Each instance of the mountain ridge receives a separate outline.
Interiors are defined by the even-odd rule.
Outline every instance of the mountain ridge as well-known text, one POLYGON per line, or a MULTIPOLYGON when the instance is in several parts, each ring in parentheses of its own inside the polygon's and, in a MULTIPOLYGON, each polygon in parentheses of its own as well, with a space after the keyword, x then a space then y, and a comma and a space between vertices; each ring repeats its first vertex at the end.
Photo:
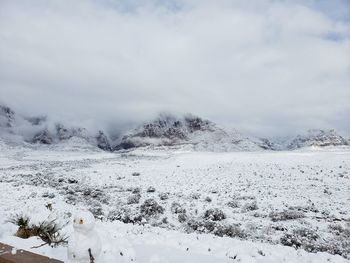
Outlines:
POLYGON ((88 143, 106 151, 123 151, 143 147, 170 147, 175 146, 180 147, 185 145, 189 149, 200 151, 252 151, 275 150, 294 150, 302 148, 315 146, 317 147, 350 145, 349 141, 340 135, 334 130, 322 130, 312 129, 303 134, 281 140, 245 136, 236 130, 224 128, 211 121, 199 117, 191 114, 180 115, 166 114, 160 114, 155 118, 132 129, 113 140, 101 128, 94 132, 83 127, 65 125, 61 122, 49 123, 47 117, 43 116, 22 116, 18 114, 9 107, 0 104, 0 137, 8 138, 26 142, 32 144, 55 144, 75 138, 79 138, 84 140, 88 143))

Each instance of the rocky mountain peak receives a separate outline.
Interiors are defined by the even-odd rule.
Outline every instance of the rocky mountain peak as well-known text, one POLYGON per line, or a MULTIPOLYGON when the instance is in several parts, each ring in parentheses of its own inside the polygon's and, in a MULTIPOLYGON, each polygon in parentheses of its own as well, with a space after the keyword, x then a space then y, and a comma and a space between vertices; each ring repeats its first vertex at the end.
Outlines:
POLYGON ((14 120, 15 116, 15 112, 10 108, 9 107, 4 105, 0 105, 0 127, 12 127, 14 120))
POLYGON ((348 145, 348 141, 337 133, 334 129, 328 130, 310 129, 312 130, 308 130, 306 134, 296 136, 288 146, 289 149, 293 149, 310 146, 317 146, 321 147, 328 146, 333 146, 348 145))

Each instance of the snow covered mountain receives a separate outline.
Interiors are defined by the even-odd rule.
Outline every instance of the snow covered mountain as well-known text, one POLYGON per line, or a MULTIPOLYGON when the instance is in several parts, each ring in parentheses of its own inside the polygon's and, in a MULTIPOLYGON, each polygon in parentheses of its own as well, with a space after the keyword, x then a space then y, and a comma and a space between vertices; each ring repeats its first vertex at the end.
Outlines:
POLYGON ((14 119, 14 117, 15 113, 8 107, 3 105, 0 105, 0 127, 8 128, 12 127, 14 119))
POLYGON ((76 138, 82 139, 88 143, 96 146, 104 150, 111 151, 112 149, 109 140, 103 131, 99 130, 98 132, 90 131, 82 127, 69 127, 61 123, 55 122, 49 122, 46 117, 38 116, 40 117, 32 117, 22 116, 6 106, 0 104, 0 137, 8 141, 23 142, 34 144, 46 144, 46 145, 58 143, 71 140, 71 139, 76 138))
POLYGON ((246 150, 259 150, 264 149, 256 143, 233 130, 229 131, 219 127, 214 123, 208 120, 204 120, 196 116, 188 115, 182 117, 178 117, 171 115, 161 115, 153 121, 144 124, 123 136, 120 142, 115 148, 117 150, 148 146, 186 146, 195 150, 223 151, 246 150))
POLYGON ((169 114, 162 114, 152 121, 145 123, 113 140, 101 129, 90 130, 83 127, 69 125, 58 122, 54 122, 43 116, 23 116, 6 106, 0 104, 0 137, 6 141, 25 142, 32 144, 57 144, 63 142, 71 142, 75 144, 88 144, 99 148, 106 151, 125 150, 141 147, 174 147, 186 150, 211 151, 217 152, 234 151, 286 150, 292 150, 304 147, 315 146, 335 146, 350 145, 349 141, 339 135, 333 130, 326 131, 320 130, 310 130, 304 135, 299 135, 293 138, 275 139, 268 140, 264 138, 250 137, 245 136, 235 130, 223 128, 212 122, 193 115, 177 116, 169 114))
POLYGON ((334 129, 326 131, 324 130, 311 129, 313 130, 308 130, 307 134, 297 136, 287 145, 287 149, 295 149, 305 147, 315 146, 319 147, 330 146, 344 146, 349 145, 349 143, 346 139, 339 135, 334 129))

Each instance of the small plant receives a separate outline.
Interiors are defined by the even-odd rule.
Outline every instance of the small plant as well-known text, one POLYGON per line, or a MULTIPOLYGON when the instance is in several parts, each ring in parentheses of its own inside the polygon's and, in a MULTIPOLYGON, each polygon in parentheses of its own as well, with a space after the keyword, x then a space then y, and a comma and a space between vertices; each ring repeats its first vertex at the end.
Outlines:
POLYGON ((209 209, 205 211, 204 218, 209 220, 216 221, 220 221, 226 218, 226 216, 223 211, 217 208, 213 208, 215 209, 209 209))
POLYGON ((258 210, 258 206, 256 201, 251 202, 247 203, 243 206, 242 211, 242 212, 246 212, 251 211, 258 210))
POLYGON ((12 223, 18 226, 19 227, 16 233, 16 236, 24 239, 28 238, 32 236, 30 231, 29 224, 29 218, 26 216, 20 214, 16 214, 12 219, 8 220, 8 222, 12 223))
POLYGON ((152 193, 156 191, 156 189, 152 186, 150 186, 147 190, 148 193, 152 193))
POLYGON ((281 212, 271 212, 269 215, 270 219, 274 222, 281 221, 297 219, 306 217, 305 216, 304 213, 300 211, 290 210, 285 210, 281 212))
POLYGON ((184 214, 186 213, 186 209, 181 206, 182 205, 176 202, 174 202, 171 204, 171 208, 170 208, 172 213, 177 214, 184 214))
POLYGON ((290 246, 298 249, 299 248, 304 248, 306 251, 311 252, 316 252, 318 251, 316 242, 319 238, 319 236, 314 230, 305 228, 298 228, 300 229, 296 229, 291 233, 286 233, 282 236, 280 240, 282 244, 286 246, 290 246))
POLYGON ((16 215, 8 221, 12 223, 19 227, 16 232, 16 236, 25 239, 34 236, 41 238, 44 242, 41 246, 47 245, 54 246, 67 243, 67 237, 60 234, 61 227, 57 224, 56 219, 50 220, 45 220, 37 224, 29 224, 30 220, 29 217, 22 215, 16 215))
POLYGON ((135 194, 134 194, 128 197, 127 200, 127 204, 138 204, 141 198, 141 194, 137 193, 135 194))
POLYGON ((61 227, 57 224, 56 219, 52 219, 54 220, 43 221, 37 225, 33 224, 31 227, 33 236, 37 236, 41 238, 45 243, 43 245, 47 244, 51 246, 56 246, 60 244, 64 244, 68 242, 67 241, 68 237, 64 236, 61 235, 59 231, 60 231, 62 227, 61 227))
POLYGON ((246 232, 238 225, 220 225, 218 226, 217 226, 214 232, 214 234, 221 237, 224 236, 233 237, 246 238, 247 236, 246 232))
POLYGON ((107 218, 108 220, 113 221, 118 220, 116 221, 121 221, 124 223, 141 224, 143 217, 141 214, 133 213, 131 209, 124 207, 122 207, 115 210, 110 211, 107 218))
POLYGON ((239 206, 239 202, 235 200, 231 200, 233 201, 230 201, 227 203, 227 207, 228 206, 232 208, 238 208, 239 206))
POLYGON ((141 213, 147 216, 151 216, 159 214, 161 214, 164 212, 164 208, 160 205, 153 199, 148 199, 141 205, 140 209, 141 213))
POLYGON ((165 200, 169 199, 169 193, 160 193, 159 196, 160 200, 165 200))

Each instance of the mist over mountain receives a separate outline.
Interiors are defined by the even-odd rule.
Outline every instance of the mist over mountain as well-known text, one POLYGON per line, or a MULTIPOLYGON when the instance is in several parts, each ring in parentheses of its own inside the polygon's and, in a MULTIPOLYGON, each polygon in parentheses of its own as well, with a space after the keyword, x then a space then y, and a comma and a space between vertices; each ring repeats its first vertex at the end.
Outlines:
POLYGON ((77 143, 84 142, 106 151, 128 150, 143 147, 178 147, 189 150, 206 151, 217 151, 221 152, 230 151, 250 151, 273 150, 292 150, 305 147, 316 146, 320 147, 329 146, 343 146, 349 144, 348 140, 337 134, 335 130, 324 131, 322 130, 310 130, 303 135, 299 135, 282 139, 272 138, 268 139, 255 136, 248 136, 241 133, 234 129, 224 128, 213 122, 191 114, 182 115, 170 114, 161 114, 152 120, 134 125, 134 127, 124 132, 120 132, 124 128, 106 129, 97 127, 91 128, 84 127, 61 122, 54 122, 47 116, 25 116, 18 114, 8 106, 0 105, 0 136, 3 140, 22 143, 49 145, 68 141, 74 138, 82 140, 77 143))

